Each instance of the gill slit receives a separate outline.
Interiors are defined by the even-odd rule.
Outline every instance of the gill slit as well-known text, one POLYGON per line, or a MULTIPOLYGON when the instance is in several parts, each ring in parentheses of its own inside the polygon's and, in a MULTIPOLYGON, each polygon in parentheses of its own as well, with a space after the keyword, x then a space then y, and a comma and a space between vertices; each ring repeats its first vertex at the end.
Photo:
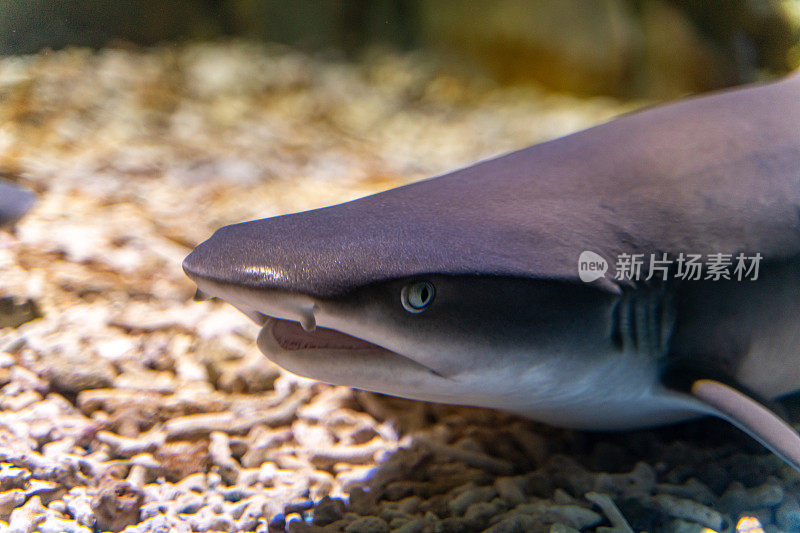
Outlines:
POLYGON ((614 305, 611 316, 610 337, 613 344, 623 352, 640 354, 655 358, 659 358, 667 354, 675 322, 674 289, 663 285, 625 289, 614 305))

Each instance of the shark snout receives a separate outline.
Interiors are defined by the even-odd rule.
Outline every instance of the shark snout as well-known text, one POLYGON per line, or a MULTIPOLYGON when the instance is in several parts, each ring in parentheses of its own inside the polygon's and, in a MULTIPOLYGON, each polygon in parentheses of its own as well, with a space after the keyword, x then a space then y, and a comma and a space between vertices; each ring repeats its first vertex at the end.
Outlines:
POLYGON ((261 325, 270 317, 279 318, 299 322, 305 330, 312 331, 316 326, 317 301, 311 296, 291 290, 291 280, 276 267, 271 267, 267 264, 247 263, 248 253, 236 253, 225 245, 230 244, 224 227, 208 240, 201 244, 185 258, 182 265, 186 275, 196 283, 199 295, 204 299, 212 297, 224 300, 232 304, 255 322, 261 325))
POLYGON ((280 249, 268 240, 269 228, 265 228, 264 237, 250 230, 251 223, 243 223, 224 227, 216 231, 210 238, 199 245, 185 258, 182 265, 186 275, 197 283, 210 281, 257 288, 281 290, 291 288, 292 266, 280 263, 280 249))
POLYGON ((329 220, 323 209, 315 211, 230 225, 219 229, 208 239, 196 247, 184 260, 183 269, 190 278, 199 283, 203 280, 255 289, 302 293, 317 298, 331 296, 345 291, 362 281, 357 277, 365 271, 364 262, 376 256, 370 242, 353 236, 357 224, 343 219, 329 220))
MULTIPOLYGON (((498 228, 489 227, 485 220, 476 225, 465 208, 454 213, 438 204, 431 204, 424 186, 421 191, 411 194, 415 189, 397 189, 330 207, 231 225, 219 229, 186 258, 183 265, 188 276, 195 280, 200 277, 247 287, 301 293, 320 299, 336 297, 374 283, 428 274, 470 275, 479 272, 515 275, 520 265, 527 266, 528 262, 515 260, 510 266, 503 263, 507 253, 490 250, 483 243, 515 242, 515 246, 528 249, 527 231, 521 240, 509 234, 505 222, 498 228), (478 247, 470 243, 474 239, 482 240, 478 247)), ((445 205, 458 205, 456 201, 447 201, 445 205)))

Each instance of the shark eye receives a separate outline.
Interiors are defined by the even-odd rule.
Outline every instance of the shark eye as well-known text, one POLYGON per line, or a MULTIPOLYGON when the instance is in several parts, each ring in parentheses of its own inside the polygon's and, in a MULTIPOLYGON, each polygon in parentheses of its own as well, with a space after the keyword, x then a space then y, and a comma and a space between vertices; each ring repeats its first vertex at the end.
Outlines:
POLYGON ((433 284, 426 281, 422 281, 409 284, 403 287, 401 293, 401 303, 406 310, 412 313, 419 313, 425 310, 434 299, 435 291, 433 284))

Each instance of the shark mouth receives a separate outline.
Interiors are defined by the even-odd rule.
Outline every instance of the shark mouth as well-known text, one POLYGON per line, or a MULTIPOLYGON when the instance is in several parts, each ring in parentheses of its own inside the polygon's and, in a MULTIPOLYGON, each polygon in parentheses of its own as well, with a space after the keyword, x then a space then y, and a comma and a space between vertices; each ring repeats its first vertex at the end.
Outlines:
POLYGON ((270 360, 291 372, 330 383, 351 385, 350 378, 338 380, 330 376, 343 372, 350 374, 368 372, 371 366, 383 367, 380 374, 385 374, 385 368, 389 367, 401 372, 422 372, 442 377, 436 370, 405 356, 381 346, 333 329, 317 326, 309 331, 296 321, 260 315, 261 331, 258 336, 258 347, 270 360), (346 360, 336 359, 331 363, 328 354, 348 355, 346 360), (348 364, 359 368, 359 372, 347 371, 348 364), (326 377, 320 374, 323 368, 328 368, 326 377))
POLYGON ((386 349, 369 342, 336 330, 317 326, 311 331, 305 330, 299 322, 283 319, 269 318, 263 326, 270 333, 277 344, 284 350, 291 351, 315 349, 336 350, 384 350, 386 349))
MULTIPOLYGON (((375 380, 385 381, 386 367, 410 375, 423 373, 443 377, 438 371, 407 356, 373 343, 337 330, 316 325, 316 319, 308 306, 314 302, 309 299, 302 302, 303 306, 285 306, 280 304, 281 293, 276 296, 272 305, 264 305, 263 294, 235 285, 221 283, 198 276, 198 291, 194 299, 203 300, 217 298, 227 301, 262 328, 256 340, 260 351, 275 364, 295 374, 330 383, 352 385, 353 374, 365 375, 372 372, 375 380), (279 318, 266 313, 282 310, 290 315, 299 316, 299 320, 279 318)), ((404 395, 399 389, 395 394, 404 395)), ((378 390, 365 386, 366 390, 378 390)))

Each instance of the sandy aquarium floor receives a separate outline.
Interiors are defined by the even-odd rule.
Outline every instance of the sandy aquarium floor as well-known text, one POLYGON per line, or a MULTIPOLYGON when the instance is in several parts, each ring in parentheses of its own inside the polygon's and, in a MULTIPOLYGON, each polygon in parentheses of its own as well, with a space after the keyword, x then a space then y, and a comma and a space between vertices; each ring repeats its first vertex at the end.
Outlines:
POLYGON ((790 531, 800 529, 800 476, 746 437, 717 420, 646 432, 602 435, 556 430, 498 412, 411 402, 316 383, 287 374, 268 362, 255 347, 256 326, 224 303, 190 301, 195 287, 181 272, 181 258, 220 225, 336 203, 455 168, 478 159, 574 131, 628 110, 612 100, 577 100, 532 89, 503 89, 420 56, 374 52, 358 64, 311 58, 286 49, 243 43, 220 43, 137 50, 72 50, 0 59, 0 173, 36 190, 39 202, 13 233, 0 236, 0 531, 30 532, 259 531, 433 532, 716 531, 744 530, 790 531))

